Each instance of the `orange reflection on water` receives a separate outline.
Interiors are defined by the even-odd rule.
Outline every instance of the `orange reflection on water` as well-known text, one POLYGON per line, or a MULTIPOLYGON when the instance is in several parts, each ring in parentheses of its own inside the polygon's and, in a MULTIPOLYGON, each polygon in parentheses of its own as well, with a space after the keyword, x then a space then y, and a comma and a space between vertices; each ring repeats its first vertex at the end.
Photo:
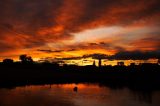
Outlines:
POLYGON ((17 87, 13 89, 4 89, 0 88, 0 106, 51 106, 131 106, 129 105, 135 106, 133 105, 140 106, 145 106, 150 104, 156 106, 158 106, 159 102, 159 96, 160 92, 158 90, 155 94, 157 95, 148 94, 150 95, 144 95, 139 92, 135 93, 135 92, 130 90, 127 88, 117 88, 117 89, 106 87, 108 86, 101 86, 98 84, 91 84, 83 83, 85 84, 79 83, 81 84, 61 84, 43 85, 31 86, 17 87), (76 85, 78 87, 78 91, 74 93, 73 89, 76 85), (154 101, 152 99, 152 95, 154 100, 154 101), (141 97, 143 98, 138 98, 141 97), (153 101, 153 102, 149 102, 152 101, 153 101))

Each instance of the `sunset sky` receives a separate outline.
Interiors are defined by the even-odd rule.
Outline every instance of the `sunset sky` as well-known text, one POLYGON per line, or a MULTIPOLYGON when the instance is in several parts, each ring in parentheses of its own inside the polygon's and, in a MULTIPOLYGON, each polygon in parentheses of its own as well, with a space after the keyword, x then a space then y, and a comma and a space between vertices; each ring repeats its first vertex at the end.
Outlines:
POLYGON ((26 54, 32 56, 34 60, 47 59, 53 59, 70 60, 72 59, 81 60, 83 57, 88 58, 88 62, 91 58, 117 59, 134 60, 139 58, 141 59, 160 58, 160 0, 0 0, 0 60, 3 60, 5 58, 12 58, 17 61, 20 54, 26 54))

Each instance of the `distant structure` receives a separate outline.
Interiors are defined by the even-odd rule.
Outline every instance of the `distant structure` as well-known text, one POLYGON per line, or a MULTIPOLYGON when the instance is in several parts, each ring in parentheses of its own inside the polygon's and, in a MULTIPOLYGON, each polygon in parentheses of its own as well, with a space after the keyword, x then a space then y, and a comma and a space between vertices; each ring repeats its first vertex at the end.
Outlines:
POLYGON ((124 66, 124 62, 117 62, 117 65, 120 66, 124 66))
POLYGON ((93 62, 93 66, 96 66, 95 59, 93 62))
POLYGON ((136 64, 135 63, 131 63, 130 66, 135 66, 136 64))
POLYGON ((99 59, 98 66, 101 67, 102 65, 102 59, 99 59))

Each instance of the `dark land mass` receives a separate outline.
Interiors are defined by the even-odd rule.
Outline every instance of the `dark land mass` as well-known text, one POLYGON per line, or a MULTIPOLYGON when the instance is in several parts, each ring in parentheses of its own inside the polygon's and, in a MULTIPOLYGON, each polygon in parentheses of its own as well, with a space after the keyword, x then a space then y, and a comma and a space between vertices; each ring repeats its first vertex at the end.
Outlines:
POLYGON ((111 88, 124 87, 129 87, 133 89, 150 90, 160 90, 160 65, 147 63, 138 65, 122 66, 105 66, 97 67, 93 65, 87 66, 83 66, 69 65, 59 66, 58 64, 48 63, 37 63, 31 62, 27 63, 19 62, 12 63, 2 62, 4 63, 0 63, 0 88, 12 88, 18 86, 32 85, 41 84, 53 84, 59 83, 57 84, 66 83, 98 83, 103 86, 103 85, 113 87, 111 88))

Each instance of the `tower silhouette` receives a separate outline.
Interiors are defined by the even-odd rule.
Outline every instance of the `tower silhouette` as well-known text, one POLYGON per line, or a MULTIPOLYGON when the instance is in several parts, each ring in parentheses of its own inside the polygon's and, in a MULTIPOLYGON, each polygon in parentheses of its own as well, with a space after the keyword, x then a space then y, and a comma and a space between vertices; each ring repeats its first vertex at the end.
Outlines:
POLYGON ((93 66, 96 66, 95 59, 93 62, 93 66))
POLYGON ((98 66, 101 67, 102 63, 102 59, 99 59, 98 66))

